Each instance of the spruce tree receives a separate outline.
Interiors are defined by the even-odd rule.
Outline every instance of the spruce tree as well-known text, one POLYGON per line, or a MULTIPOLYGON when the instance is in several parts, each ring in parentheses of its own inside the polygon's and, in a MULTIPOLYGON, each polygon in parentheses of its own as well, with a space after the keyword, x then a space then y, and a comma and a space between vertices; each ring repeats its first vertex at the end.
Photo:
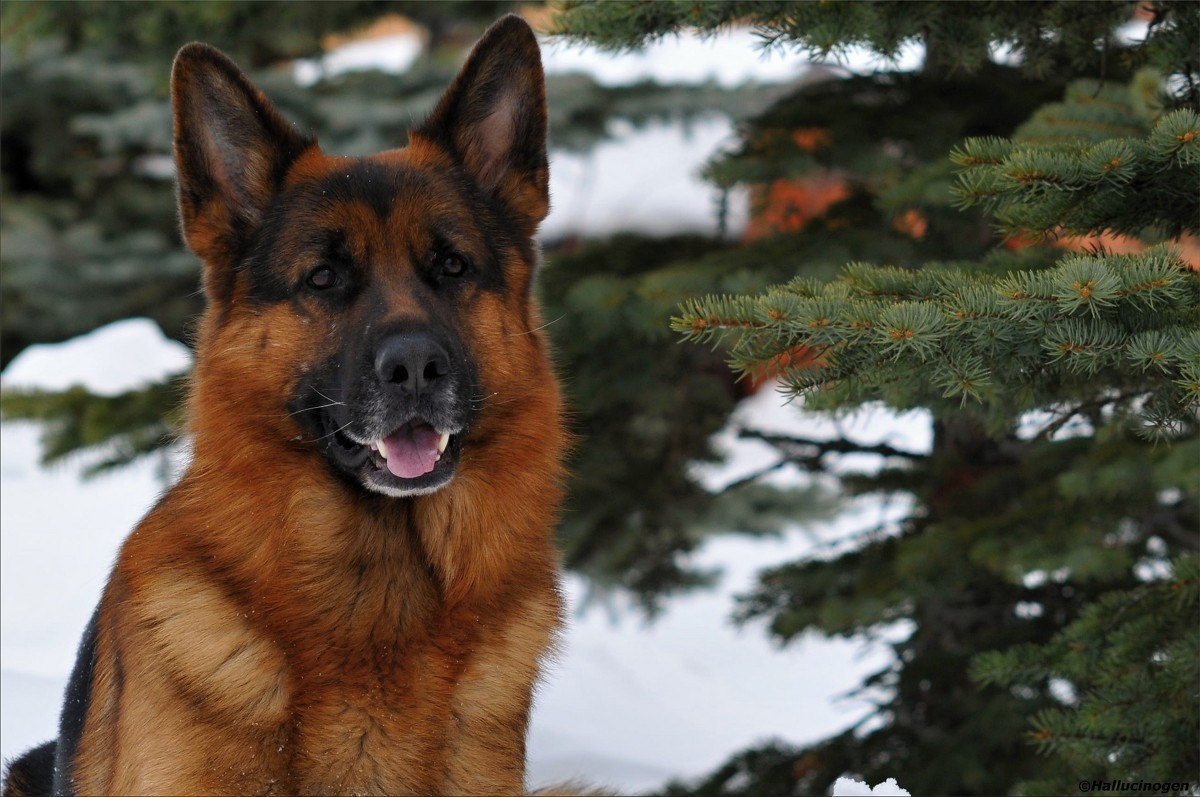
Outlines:
MULTIPOLYGON (((808 411, 843 412, 873 402, 930 413, 935 434, 928 454, 742 430, 777 447, 780 460, 826 471, 837 454, 872 449, 889 463, 879 473, 842 475, 845 493, 909 493, 917 505, 906 521, 847 542, 843 553, 786 564, 765 572, 735 612, 742 622, 762 622, 784 643, 809 629, 851 637, 906 620, 913 633, 894 645, 896 661, 861 685, 879 710, 861 726, 802 749, 779 740, 739 755, 704 780, 671 786, 672 794, 821 794, 843 773, 877 782, 892 776, 914 794, 1074 793, 1085 779, 1195 783, 1200 766, 1198 530, 1200 355, 1200 264, 1183 258, 1179 246, 1198 234, 1200 7, 1187 3, 656 3, 569 4, 556 23, 564 35, 623 48, 689 28, 709 33, 731 23, 754 25, 769 43, 826 55, 856 44, 893 56, 906 41, 925 46, 925 65, 916 73, 853 77, 806 86, 747 124, 740 148, 714 159, 708 173, 719 185, 750 185, 761 204, 751 243, 702 262, 711 270, 743 271, 765 247, 802 254, 772 288, 684 298, 671 323, 687 340, 716 346, 745 379, 775 374, 808 411), (811 220, 789 198, 833 178, 842 198, 811 220), (1139 7, 1152 18, 1145 38, 1128 44, 1118 32, 1139 7), (995 62, 1000 44, 1007 45, 1015 67, 995 62)), ((667 268, 677 275, 695 271, 701 261, 682 259, 667 268)), ((759 255, 762 273, 773 273, 777 262, 759 255)))

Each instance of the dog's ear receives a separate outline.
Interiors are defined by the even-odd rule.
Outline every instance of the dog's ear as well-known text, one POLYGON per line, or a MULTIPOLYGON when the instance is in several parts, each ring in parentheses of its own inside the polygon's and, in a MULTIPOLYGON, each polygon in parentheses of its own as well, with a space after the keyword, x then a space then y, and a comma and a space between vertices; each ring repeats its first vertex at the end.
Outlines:
POLYGON ((478 42, 460 72, 431 115, 413 134, 435 142, 452 153, 484 191, 502 201, 524 233, 531 237, 549 210, 547 144, 547 119, 544 78, 539 48, 531 27, 518 16, 509 15, 494 23, 478 42))
POLYGON ((207 262, 226 262, 236 257, 281 184, 289 165, 313 142, 295 131, 227 56, 207 45, 195 43, 185 46, 176 57, 172 71, 171 88, 174 117, 174 150, 177 172, 179 206, 184 237, 192 250, 207 262))

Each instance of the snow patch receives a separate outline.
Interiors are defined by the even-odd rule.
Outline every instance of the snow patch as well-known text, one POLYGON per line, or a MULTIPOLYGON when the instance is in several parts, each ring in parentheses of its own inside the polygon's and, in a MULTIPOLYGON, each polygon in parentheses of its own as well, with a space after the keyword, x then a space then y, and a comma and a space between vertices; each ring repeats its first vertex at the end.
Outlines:
POLYGON ((690 34, 668 36, 641 49, 616 53, 601 50, 592 46, 550 38, 541 40, 544 68, 548 74, 586 73, 602 85, 617 86, 650 80, 662 84, 700 84, 713 82, 727 88, 733 88, 751 81, 765 83, 791 81, 801 74, 809 62, 804 57, 791 50, 776 48, 764 51, 763 40, 748 29, 740 28, 703 38, 690 34))
POLYGON ((294 64, 294 77, 298 85, 307 87, 327 78, 348 72, 374 70, 397 74, 407 71, 421 53, 424 46, 421 37, 414 33, 405 33, 346 44, 331 51, 319 59, 299 59, 294 64))
POLYGON ((186 346, 165 336, 154 322, 144 318, 134 318, 115 322, 60 344, 37 344, 22 350, 6 367, 0 380, 0 390, 32 389, 62 391, 80 385, 96 395, 113 396, 155 383, 165 376, 184 372, 191 367, 192 355, 186 346))
POLYGON ((32 675, 0 667, 0 691, 3 695, 4 709, 0 716, 0 747, 3 751, 3 759, 6 763, 21 753, 57 736, 58 728, 58 707, 62 700, 65 688, 66 678, 52 678, 32 675), (45 710, 52 705, 52 711, 45 710))
POLYGON ((864 782, 845 777, 837 779, 831 793, 833 797, 911 797, 910 793, 899 786, 894 778, 889 778, 874 787, 869 786, 864 782))
MULTIPOLYGON (((720 191, 700 177, 700 167, 722 146, 734 140, 733 122, 722 116, 710 116, 685 126, 677 123, 656 123, 637 129, 625 122, 615 122, 610 129, 611 139, 599 143, 586 154, 552 151, 550 161, 551 212, 540 228, 539 238, 545 241, 559 240, 574 234, 601 238, 620 231, 660 235, 684 232, 716 233, 720 191)), ((745 227, 749 214, 748 194, 742 190, 729 194, 726 233, 736 235, 745 227)))

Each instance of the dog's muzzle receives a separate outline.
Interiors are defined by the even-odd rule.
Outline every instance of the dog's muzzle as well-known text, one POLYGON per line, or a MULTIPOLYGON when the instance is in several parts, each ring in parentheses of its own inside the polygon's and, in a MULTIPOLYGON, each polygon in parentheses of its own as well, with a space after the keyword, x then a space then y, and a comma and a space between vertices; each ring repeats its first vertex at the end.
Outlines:
MULTIPOLYGON (((455 473, 470 412, 468 373, 464 357, 428 330, 415 330, 389 334, 376 344, 357 382, 350 373, 342 373, 342 362, 334 361, 321 370, 330 382, 345 386, 337 392, 345 401, 326 401, 321 407, 320 448, 337 469, 368 490, 399 498, 432 492, 450 483, 455 473)), ((330 394, 312 384, 310 399, 330 394)))

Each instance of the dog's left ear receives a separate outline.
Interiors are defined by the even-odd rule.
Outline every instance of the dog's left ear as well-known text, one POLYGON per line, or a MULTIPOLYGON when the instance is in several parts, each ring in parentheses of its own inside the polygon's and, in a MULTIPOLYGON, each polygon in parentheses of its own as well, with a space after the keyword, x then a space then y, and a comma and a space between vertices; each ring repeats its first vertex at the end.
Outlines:
POLYGON ((526 235, 532 236, 549 211, 547 143, 547 119, 544 78, 538 44, 530 26, 517 15, 508 15, 492 25, 474 48, 468 60, 427 121, 412 133, 447 148, 484 191, 500 199, 526 235))
POLYGON ((171 80, 179 207, 185 239, 194 252, 207 262, 210 269, 229 268, 280 187, 288 168, 313 141, 297 132, 227 56, 207 45, 194 43, 182 48, 174 62, 171 80))

